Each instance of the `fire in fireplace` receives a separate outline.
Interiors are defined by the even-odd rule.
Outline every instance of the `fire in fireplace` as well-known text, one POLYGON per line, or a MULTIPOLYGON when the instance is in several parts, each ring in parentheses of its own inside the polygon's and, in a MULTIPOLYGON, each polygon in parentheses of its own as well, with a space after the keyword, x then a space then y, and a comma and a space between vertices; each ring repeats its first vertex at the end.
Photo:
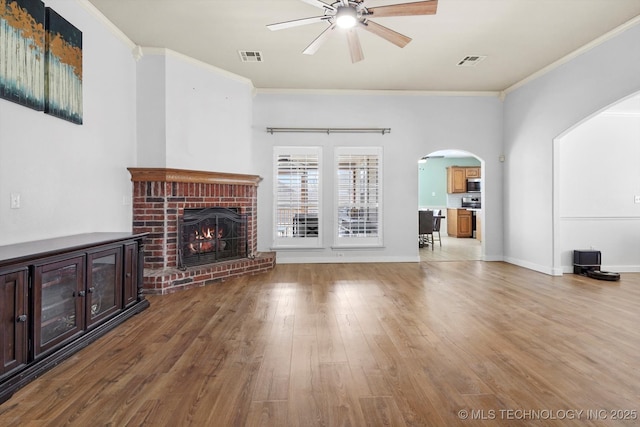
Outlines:
POLYGON ((238 209, 217 207, 197 209, 184 209, 184 213, 178 220, 178 246, 179 268, 185 269, 188 267, 247 257, 248 244, 247 231, 247 217, 238 213, 238 209))

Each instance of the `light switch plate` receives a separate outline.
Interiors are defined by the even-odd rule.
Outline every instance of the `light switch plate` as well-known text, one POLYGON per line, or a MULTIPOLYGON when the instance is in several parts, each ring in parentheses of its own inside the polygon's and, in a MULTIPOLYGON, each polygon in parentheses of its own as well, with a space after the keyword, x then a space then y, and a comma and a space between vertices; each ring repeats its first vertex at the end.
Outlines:
POLYGON ((21 206, 21 195, 18 193, 11 193, 10 198, 10 208, 13 209, 19 209, 21 206))
POLYGON ((636 203, 636 204, 640 203, 640 195, 635 195, 634 198, 634 203, 636 203))

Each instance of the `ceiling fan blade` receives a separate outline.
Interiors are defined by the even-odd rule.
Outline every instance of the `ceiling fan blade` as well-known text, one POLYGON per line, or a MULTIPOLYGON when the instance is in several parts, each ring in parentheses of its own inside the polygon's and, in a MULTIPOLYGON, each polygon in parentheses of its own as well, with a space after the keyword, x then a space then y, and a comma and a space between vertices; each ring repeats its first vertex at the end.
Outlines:
POLYGON ((374 34, 379 36, 396 45, 402 48, 408 44, 412 39, 404 35, 397 32, 386 27, 369 20, 368 20, 360 24, 360 27, 374 34))
POLYGON ((347 37, 351 59, 353 64, 354 63, 364 60, 364 57, 360 41, 355 28, 352 28, 347 31, 347 37))
POLYGON ((300 0, 302 1, 313 6, 323 9, 328 10, 334 11, 337 9, 336 8, 329 4, 323 2, 319 0, 300 0))
POLYGON ((336 26, 335 24, 328 26, 303 52, 304 54, 311 55, 315 54, 320 47, 332 33, 336 26))
POLYGON ((326 21, 330 18, 327 16, 318 16, 314 17, 300 19, 278 23, 267 25, 267 29, 268 28, 273 31, 285 29, 299 26, 311 24, 326 21))
POLYGON ((436 14, 437 8, 438 0, 430 0, 428 1, 423 1, 383 6, 377 7, 367 8, 369 14, 375 17, 402 16, 425 15, 431 15, 436 14))

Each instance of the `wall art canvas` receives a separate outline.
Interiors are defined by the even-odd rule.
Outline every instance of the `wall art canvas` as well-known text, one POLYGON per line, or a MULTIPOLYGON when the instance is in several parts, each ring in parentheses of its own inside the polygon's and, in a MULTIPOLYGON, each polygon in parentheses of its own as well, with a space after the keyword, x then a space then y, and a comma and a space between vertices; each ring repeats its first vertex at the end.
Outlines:
POLYGON ((43 2, 39 0, 0 0, 0 97, 37 110, 42 111, 44 107, 45 93, 44 80, 45 58, 45 7, 43 2))
POLYGON ((68 22, 52 9, 47 7, 46 11, 45 42, 46 49, 45 64, 45 102, 44 109, 45 113, 64 119, 77 124, 82 124, 83 118, 82 73, 82 32, 68 22))

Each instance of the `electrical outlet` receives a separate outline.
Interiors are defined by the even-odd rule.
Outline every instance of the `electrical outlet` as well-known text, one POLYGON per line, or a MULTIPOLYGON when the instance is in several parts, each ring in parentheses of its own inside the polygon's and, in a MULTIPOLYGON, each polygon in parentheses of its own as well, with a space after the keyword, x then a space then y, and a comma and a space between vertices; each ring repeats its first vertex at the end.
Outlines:
POLYGON ((635 195, 634 198, 634 203, 636 203, 636 204, 640 203, 640 195, 635 195))
POLYGON ((21 206, 21 195, 18 193, 11 193, 10 198, 10 208, 13 209, 19 209, 21 206))

